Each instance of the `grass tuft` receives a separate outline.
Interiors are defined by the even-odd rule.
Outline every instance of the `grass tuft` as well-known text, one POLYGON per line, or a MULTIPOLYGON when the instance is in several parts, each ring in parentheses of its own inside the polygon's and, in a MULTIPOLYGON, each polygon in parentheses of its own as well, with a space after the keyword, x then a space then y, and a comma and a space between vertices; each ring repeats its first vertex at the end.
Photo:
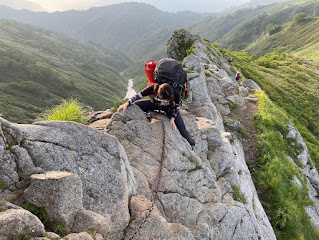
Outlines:
POLYGON ((50 121, 71 121, 86 124, 88 121, 85 116, 84 110, 80 103, 75 99, 70 99, 69 101, 65 100, 63 100, 61 104, 47 111, 41 119, 41 120, 50 121))

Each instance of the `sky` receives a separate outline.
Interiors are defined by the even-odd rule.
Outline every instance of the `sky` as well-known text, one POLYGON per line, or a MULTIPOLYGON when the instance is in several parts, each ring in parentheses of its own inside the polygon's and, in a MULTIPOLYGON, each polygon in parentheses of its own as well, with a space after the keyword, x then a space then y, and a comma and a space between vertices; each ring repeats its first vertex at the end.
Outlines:
MULTIPOLYGON (((135 2, 142 2, 150 4, 156 7, 161 10, 174 12, 177 11, 184 11, 186 10, 198 12, 218 12, 230 7, 244 3, 250 0, 135 0, 135 2)), ((125 2, 132 2, 127 0, 25 0, 27 1, 35 3, 39 5, 44 9, 51 11, 64 11, 74 9, 87 9, 91 7, 97 6, 101 6, 120 3, 125 2)), ((11 0, 12 2, 17 1, 15 0, 11 0)))

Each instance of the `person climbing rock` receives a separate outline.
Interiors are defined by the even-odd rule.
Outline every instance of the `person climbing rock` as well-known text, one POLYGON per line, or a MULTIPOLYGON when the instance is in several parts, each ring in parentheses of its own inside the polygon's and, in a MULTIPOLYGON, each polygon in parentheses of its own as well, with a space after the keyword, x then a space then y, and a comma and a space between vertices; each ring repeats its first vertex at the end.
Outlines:
POLYGON ((238 71, 237 71, 235 79, 238 81, 240 80, 241 76, 240 72, 238 71))
POLYGON ((175 96, 173 87, 169 83, 164 83, 160 85, 156 83, 149 86, 144 89, 138 94, 133 97, 127 102, 122 105, 118 108, 117 112, 123 110, 123 114, 127 107, 133 104, 133 103, 141 108, 145 112, 157 110, 160 110, 165 112, 170 120, 170 124, 174 130, 178 129, 182 136, 188 141, 191 146, 192 150, 194 150, 195 142, 186 128, 183 120, 180 114, 179 110, 180 106, 175 103, 175 96), (139 99, 149 95, 149 99, 141 100, 139 99))

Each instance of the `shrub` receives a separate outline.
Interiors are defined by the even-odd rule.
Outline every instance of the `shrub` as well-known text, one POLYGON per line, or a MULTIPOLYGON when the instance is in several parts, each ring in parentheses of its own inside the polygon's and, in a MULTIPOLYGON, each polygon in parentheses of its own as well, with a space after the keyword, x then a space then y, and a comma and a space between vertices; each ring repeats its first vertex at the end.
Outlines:
POLYGON ((45 224, 49 222, 49 219, 47 214, 45 210, 45 208, 36 206, 32 204, 23 204, 22 207, 23 208, 28 211, 35 215, 40 219, 43 224, 45 224))
POLYGON ((87 123, 88 121, 84 115, 84 110, 80 103, 75 99, 70 99, 69 101, 63 100, 61 104, 49 110, 45 113, 43 118, 41 118, 41 120, 52 121, 71 121, 81 123, 87 123))
POLYGON ((246 129, 242 127, 239 127, 237 130, 237 132, 241 134, 241 136, 245 136, 246 132, 246 129))
POLYGON ((228 103, 230 110, 231 111, 233 111, 239 107, 238 103, 236 102, 233 103, 231 102, 228 103))
POLYGON ((63 237, 69 234, 69 230, 60 223, 55 223, 55 225, 53 227, 53 232, 59 235, 59 236, 63 237))
POLYGON ((296 23, 300 23, 306 19, 306 14, 304 13, 298 13, 300 14, 296 14, 293 18, 293 22, 296 23))

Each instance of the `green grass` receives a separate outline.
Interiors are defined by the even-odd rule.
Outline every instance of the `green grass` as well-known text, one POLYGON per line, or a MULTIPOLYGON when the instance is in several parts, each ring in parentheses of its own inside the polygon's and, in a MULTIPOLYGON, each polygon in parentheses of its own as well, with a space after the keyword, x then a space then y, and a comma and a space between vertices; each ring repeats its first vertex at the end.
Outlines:
POLYGON ((259 59, 254 56, 250 56, 246 53, 241 52, 231 53, 234 57, 233 65, 241 71, 245 77, 254 80, 265 92, 274 103, 285 111, 288 117, 295 127, 297 127, 306 143, 313 161, 318 168, 319 166, 319 112, 318 108, 319 104, 319 75, 312 69, 319 68, 319 64, 313 62, 313 66, 302 64, 302 59, 292 54, 282 54, 274 53, 268 54, 259 59), (260 59, 267 59, 263 62, 271 62, 277 67, 266 66, 260 63, 260 59))
POLYGON ((243 138, 246 134, 246 129, 242 127, 238 127, 240 128, 237 128, 237 132, 240 133, 240 134, 243 138))
MULTIPOLYGON (((313 17, 289 22, 280 26, 280 30, 277 25, 278 32, 272 33, 272 30, 277 27, 270 27, 265 32, 260 38, 248 46, 245 50, 252 54, 259 56, 272 52, 286 52, 294 53, 304 58, 308 58, 313 59, 319 61, 319 33, 317 30, 319 27, 319 17, 313 17)), ((273 62, 267 62, 271 64, 273 62)), ((296 16, 298 17, 298 13, 296 16)))
POLYGON ((237 102, 232 103, 234 102, 229 102, 228 104, 231 112, 232 112, 238 108, 239 106, 237 102))
POLYGON ((310 239, 312 240, 319 239, 319 235, 317 231, 310 221, 309 217, 303 208, 312 204, 308 197, 308 188, 306 182, 296 168, 287 160, 286 155, 293 157, 292 151, 299 152, 298 148, 292 149, 290 139, 282 138, 278 132, 285 136, 288 132, 288 115, 281 109, 271 102, 264 92, 259 91, 256 94, 259 100, 259 110, 254 119, 259 132, 258 137, 258 168, 257 187, 261 192, 261 199, 266 212, 269 217, 278 239, 310 239), (303 183, 303 188, 301 189, 291 182, 295 175, 303 183))
POLYGON ((4 181, 0 180, 0 189, 3 190, 7 189, 6 183, 4 181))
POLYGON ((41 120, 48 121, 71 121, 81 123, 87 123, 88 121, 84 115, 84 111, 83 108, 79 102, 75 99, 70 99, 69 101, 63 100, 63 102, 59 105, 47 111, 41 120))
POLYGON ((231 186, 234 193, 234 199, 239 202, 246 204, 246 201, 243 194, 241 192, 240 187, 236 185, 233 185, 231 186))
POLYGON ((312 224, 309 217, 303 208, 312 204, 308 197, 308 190, 306 182, 299 171, 287 160, 286 155, 291 156, 297 165, 302 166, 297 158, 300 148, 291 145, 293 140, 281 136, 287 136, 289 120, 299 130, 308 147, 309 153, 314 164, 318 169, 319 163, 319 124, 317 120, 319 116, 318 106, 319 102, 319 75, 313 69, 319 69, 319 65, 315 62, 311 65, 302 64, 302 59, 292 54, 271 53, 261 57, 251 56, 244 52, 232 52, 222 49, 233 56, 232 70, 239 69, 245 77, 256 81, 265 92, 257 92, 259 111, 254 120, 258 130, 258 151, 256 187, 261 194, 259 196, 276 234, 277 238, 282 240, 299 239, 314 240, 319 238, 318 232, 312 224), (299 188, 291 182, 295 175, 303 183, 303 190, 299 188))

